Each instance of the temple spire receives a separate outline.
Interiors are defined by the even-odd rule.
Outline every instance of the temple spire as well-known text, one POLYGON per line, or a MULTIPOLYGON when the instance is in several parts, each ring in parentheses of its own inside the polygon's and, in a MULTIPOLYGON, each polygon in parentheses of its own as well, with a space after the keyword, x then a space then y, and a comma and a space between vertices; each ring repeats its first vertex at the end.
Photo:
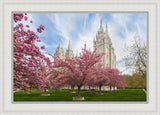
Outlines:
POLYGON ((102 18, 100 21, 100 25, 102 25, 102 18))
POLYGON ((101 18, 100 23, 100 31, 103 31, 102 20, 101 18))
POLYGON ((69 37, 68 49, 66 51, 66 57, 70 57, 74 56, 73 51, 71 48, 70 38, 69 37))
POLYGON ((108 27, 106 23, 106 34, 108 34, 108 27))
POLYGON ((69 39, 68 50, 71 50, 70 38, 69 39))
POLYGON ((76 51, 76 57, 78 57, 78 51, 76 51))
POLYGON ((65 55, 64 54, 63 47, 61 45, 61 40, 59 38, 59 44, 55 53, 54 54, 55 57, 60 57, 58 58, 64 59, 65 55))
POLYGON ((61 40, 59 40, 59 46, 57 47, 61 48, 61 40))

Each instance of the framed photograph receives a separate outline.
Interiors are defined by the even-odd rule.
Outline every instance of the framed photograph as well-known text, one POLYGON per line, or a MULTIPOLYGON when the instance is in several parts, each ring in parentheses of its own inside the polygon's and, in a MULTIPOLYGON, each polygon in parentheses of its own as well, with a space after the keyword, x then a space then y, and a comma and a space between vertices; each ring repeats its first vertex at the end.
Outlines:
POLYGON ((156 115, 160 114, 159 107, 159 80, 158 76, 159 64, 159 36, 160 18, 159 1, 154 0, 144 1, 96 1, 92 0, 84 1, 75 1, 71 0, 59 1, 13 1, 3 0, 1 3, 1 33, 1 59, 1 91, 1 104, 0 113, 3 114, 86 114, 123 114, 127 115, 132 114, 138 115, 145 114, 149 114, 156 115))

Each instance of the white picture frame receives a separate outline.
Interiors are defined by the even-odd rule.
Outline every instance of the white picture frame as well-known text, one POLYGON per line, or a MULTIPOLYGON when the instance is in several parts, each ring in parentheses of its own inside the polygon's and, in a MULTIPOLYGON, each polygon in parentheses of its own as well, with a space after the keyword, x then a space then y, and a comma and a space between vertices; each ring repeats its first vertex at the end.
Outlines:
POLYGON ((160 73, 158 72, 160 63, 160 38, 160 33, 159 35, 160 29, 160 1, 158 0, 115 0, 116 1, 110 0, 106 1, 102 0, 97 1, 97 0, 63 0, 44 0, 46 1, 38 0, 39 1, 33 0, 24 1, 16 0, 1 0, 0 4, 1 12, 0 18, 1 22, 1 31, 0 46, 1 46, 0 50, 1 54, 0 91, 0 114, 5 115, 21 114, 25 115, 30 114, 35 114, 39 115, 44 114, 78 114, 100 114, 123 115, 128 115, 132 114, 137 115, 146 115, 150 114, 152 115, 156 115, 160 114, 160 90, 159 92, 160 84, 160 78, 159 80, 160 73), (88 103, 44 103, 38 102, 36 103, 12 103, 12 83, 11 85, 12 79, 11 80, 12 72, 12 42, 11 38, 12 38, 12 24, 11 20, 13 11, 30 12, 148 12, 148 43, 149 49, 148 72, 147 70, 148 76, 148 103, 88 103))

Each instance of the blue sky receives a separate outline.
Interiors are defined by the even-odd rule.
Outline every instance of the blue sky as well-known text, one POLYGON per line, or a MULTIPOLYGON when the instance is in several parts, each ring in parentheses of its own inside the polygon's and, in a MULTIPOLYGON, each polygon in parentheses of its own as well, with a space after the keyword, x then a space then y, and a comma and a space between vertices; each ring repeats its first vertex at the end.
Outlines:
POLYGON ((106 29, 106 23, 108 27, 109 36, 111 37, 112 44, 115 49, 115 53, 117 58, 117 68, 121 70, 124 73, 131 74, 130 71, 125 68, 123 58, 127 54, 124 50, 125 45, 130 45, 132 40, 135 35, 135 34, 140 36, 146 43, 147 39, 147 14, 145 13, 28 13, 28 18, 34 22, 31 26, 31 30, 37 31, 36 30, 36 28, 41 24, 45 26, 45 29, 43 33, 39 34, 38 33, 40 40, 43 42, 37 44, 39 47, 43 45, 47 46, 46 47, 42 52, 51 59, 51 57, 46 53, 54 54, 58 45, 60 39, 64 50, 65 52, 68 46, 68 41, 70 37, 71 41, 71 46, 75 55, 77 51, 78 52, 80 53, 81 49, 85 42, 86 42, 88 49, 89 47, 92 51, 93 49, 93 39, 95 39, 98 28, 99 30, 100 22, 101 18, 104 30, 106 29))

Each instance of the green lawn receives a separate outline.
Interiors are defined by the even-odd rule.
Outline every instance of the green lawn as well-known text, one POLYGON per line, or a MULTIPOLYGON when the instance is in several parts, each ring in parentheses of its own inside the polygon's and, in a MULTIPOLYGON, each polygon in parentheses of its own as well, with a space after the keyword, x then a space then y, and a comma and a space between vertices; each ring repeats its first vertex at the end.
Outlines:
MULTIPOLYGON (((81 96, 84 96, 85 100, 83 101, 133 101, 146 101, 146 93, 141 89, 119 89, 119 90, 111 92, 106 91, 102 91, 103 95, 98 95, 94 93, 90 93, 85 90, 82 90, 81 92, 81 96)), ((71 90, 67 89, 62 89, 60 90, 48 91, 49 94, 50 92, 50 96, 41 96, 41 93, 35 92, 31 92, 28 94, 25 92, 15 92, 14 95, 14 100, 15 102, 20 101, 54 101, 72 101, 72 97, 76 97, 77 95, 77 91, 76 89, 76 93, 71 93, 71 90)))

